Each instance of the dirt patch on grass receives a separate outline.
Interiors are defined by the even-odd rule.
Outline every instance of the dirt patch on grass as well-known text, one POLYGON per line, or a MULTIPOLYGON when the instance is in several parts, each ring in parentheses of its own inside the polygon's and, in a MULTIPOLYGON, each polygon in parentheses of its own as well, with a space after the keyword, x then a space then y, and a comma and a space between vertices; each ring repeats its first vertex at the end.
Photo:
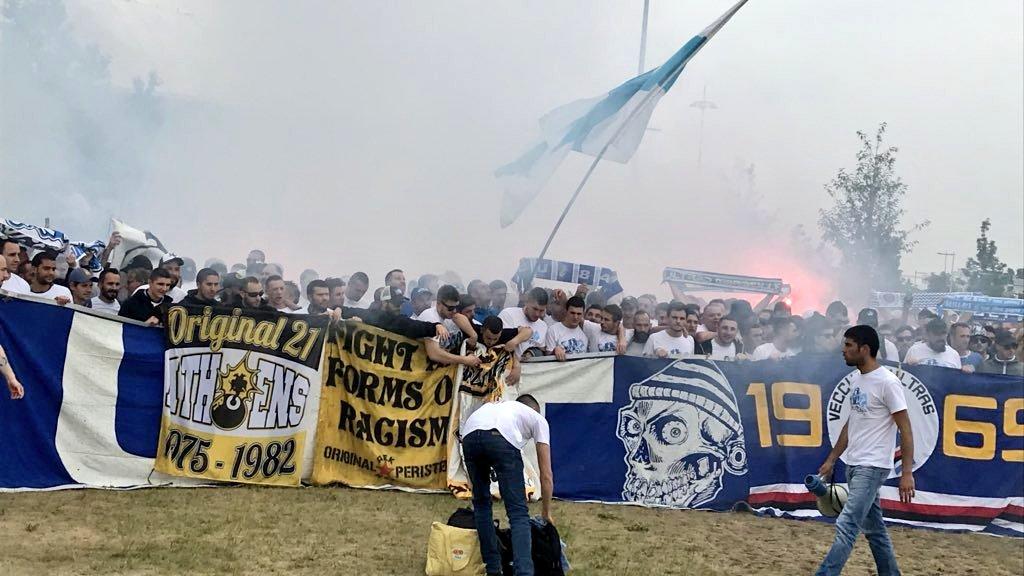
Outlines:
MULTIPOLYGON (((313 574, 406 575, 423 574, 427 538, 431 521, 443 521, 461 504, 448 496, 330 488, 287 489, 238 487, 210 489, 159 489, 122 492, 89 490, 0 494, 0 574, 57 575, 102 574, 151 575, 176 574, 313 574)), ((575 573, 625 576, 653 574, 689 575, 812 574, 831 543, 833 526, 818 522, 760 518, 748 514, 646 509, 636 507, 555 502, 555 520, 566 542, 575 573)), ((1024 542, 971 534, 954 534, 890 527, 903 574, 1024 575, 1024 542)), ((874 574, 874 566, 867 544, 863 538, 856 547, 845 574, 874 574)))

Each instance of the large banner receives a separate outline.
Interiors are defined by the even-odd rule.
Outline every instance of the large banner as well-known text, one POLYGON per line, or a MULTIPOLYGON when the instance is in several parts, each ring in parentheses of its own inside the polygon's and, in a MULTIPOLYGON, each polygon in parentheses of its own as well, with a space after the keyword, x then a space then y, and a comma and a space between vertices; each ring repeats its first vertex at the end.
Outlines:
POLYGON ((164 343, 162 330, 129 324, 65 307, 0 295, 0 341, 26 393, 23 400, 11 400, 3 387, 0 391, 0 489, 51 489, 69 487, 131 488, 145 486, 192 484, 196 482, 152 472, 160 421, 164 343))
MULTIPOLYGON (((760 362, 716 362, 695 359, 665 360, 622 357, 524 365, 521 391, 536 395, 550 424, 556 496, 568 499, 631 503, 643 505, 724 510, 743 500, 762 512, 803 517, 818 516, 814 498, 802 484, 806 475, 815 473, 828 454, 848 416, 851 368, 832 355, 760 362)), ((898 502, 899 458, 894 445, 894 470, 880 495, 887 520, 923 526, 1014 535, 1024 535, 1024 378, 997 375, 967 374, 946 368, 918 366, 906 370, 890 367, 902 381, 915 438, 915 475, 917 495, 911 505, 898 502)), ((837 478, 845 478, 845 466, 837 466, 837 478)))
POLYGON ((342 483, 350 486, 422 489, 445 489, 447 476, 447 452, 450 412, 457 366, 439 366, 429 360, 422 343, 360 322, 349 321, 333 326, 326 347, 316 448, 313 463, 312 481, 316 484, 342 483))
POLYGON ((321 354, 328 321, 326 316, 291 315, 236 309, 187 306, 172 306, 167 318, 163 406, 156 470, 169 474, 213 480, 280 485, 299 485, 303 471, 303 454, 307 439, 315 427, 318 398, 321 354))

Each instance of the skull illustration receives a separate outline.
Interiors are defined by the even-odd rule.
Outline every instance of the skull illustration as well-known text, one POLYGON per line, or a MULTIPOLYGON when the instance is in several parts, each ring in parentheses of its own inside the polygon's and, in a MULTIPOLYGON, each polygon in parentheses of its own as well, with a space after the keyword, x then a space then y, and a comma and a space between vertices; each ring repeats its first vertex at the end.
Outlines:
POLYGON ((710 360, 680 360, 645 380, 630 386, 631 404, 620 409, 617 434, 626 447, 625 461, 628 467, 622 499, 641 503, 679 507, 696 507, 713 500, 722 488, 725 473, 742 476, 747 471, 743 432, 735 397, 725 377, 710 360))

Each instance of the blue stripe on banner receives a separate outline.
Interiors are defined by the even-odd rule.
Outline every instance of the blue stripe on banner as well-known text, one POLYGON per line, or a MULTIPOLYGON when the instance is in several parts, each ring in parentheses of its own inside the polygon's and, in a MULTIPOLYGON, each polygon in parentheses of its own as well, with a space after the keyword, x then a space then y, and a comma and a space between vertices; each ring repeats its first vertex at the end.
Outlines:
POLYGON ((137 456, 149 458, 155 458, 160 426, 163 390, 164 350, 164 331, 125 324, 123 330, 124 355, 118 373, 118 391, 115 422, 115 432, 118 444, 124 451, 137 456))
POLYGON ((10 399, 5 388, 0 391, 0 417, 5 433, 0 442, 0 488, 44 488, 75 483, 62 463, 55 446, 55 435, 63 397, 62 382, 69 331, 74 314, 71 310, 40 303, 0 298, 0 341, 19 380, 25 388, 25 398, 15 401, 10 399))

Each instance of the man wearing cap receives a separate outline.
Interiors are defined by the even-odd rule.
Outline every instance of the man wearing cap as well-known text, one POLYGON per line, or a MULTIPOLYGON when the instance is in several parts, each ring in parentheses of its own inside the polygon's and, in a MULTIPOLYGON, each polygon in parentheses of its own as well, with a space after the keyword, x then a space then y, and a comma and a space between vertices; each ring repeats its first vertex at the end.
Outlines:
POLYGON ((862 531, 869 542, 878 575, 899 575, 899 571, 891 540, 886 530, 879 498, 879 490, 892 471, 894 450, 898 436, 900 440, 899 496, 902 504, 909 504, 916 493, 913 475, 914 449, 912 429, 903 388, 898 377, 876 361, 879 345, 878 336, 874 329, 865 325, 857 325, 844 332, 843 356, 846 364, 857 368, 850 378, 849 419, 843 426, 835 445, 817 472, 822 478, 831 479, 835 462, 841 455, 847 466, 848 498, 835 524, 836 530, 834 542, 816 574, 820 576, 839 576, 851 552, 858 535, 862 531))
POLYGON ((1010 332, 1003 330, 996 332, 995 341, 995 352, 992 356, 981 363, 978 371, 982 373, 1024 376, 1024 364, 1016 355, 1017 342, 1010 332))
MULTIPOLYGON (((181 268, 184 263, 184 260, 172 253, 167 253, 161 259, 158 267, 167 271, 173 281, 170 289, 166 295, 171 299, 172 303, 176 303, 180 302, 187 296, 187 292, 180 287, 181 279, 181 268)), ((147 290, 150 285, 144 284, 137 288, 133 294, 147 290)))
POLYGON ((904 362, 910 365, 918 364, 939 366, 958 369, 962 368, 960 356, 954 349, 947 344, 947 328, 945 322, 939 318, 934 318, 926 324, 924 341, 912 345, 908 351, 904 362))
POLYGON ((98 280, 99 286, 98 295, 91 300, 90 306, 94 311, 117 315, 120 310, 120 303, 118 300, 121 280, 119 271, 114 268, 106 268, 100 274, 98 280))
MULTIPOLYGON (((894 343, 887 339, 882 338, 882 344, 879 349, 879 359, 896 362, 900 361, 899 351, 894 343)), ((865 308, 859 311, 857 322, 858 324, 870 326, 877 331, 879 326, 878 313, 874 308, 865 308)))
POLYGON ((85 307, 91 308, 91 304, 94 283, 97 279, 81 267, 76 267, 70 271, 67 277, 67 281, 71 292, 74 304, 85 307))

